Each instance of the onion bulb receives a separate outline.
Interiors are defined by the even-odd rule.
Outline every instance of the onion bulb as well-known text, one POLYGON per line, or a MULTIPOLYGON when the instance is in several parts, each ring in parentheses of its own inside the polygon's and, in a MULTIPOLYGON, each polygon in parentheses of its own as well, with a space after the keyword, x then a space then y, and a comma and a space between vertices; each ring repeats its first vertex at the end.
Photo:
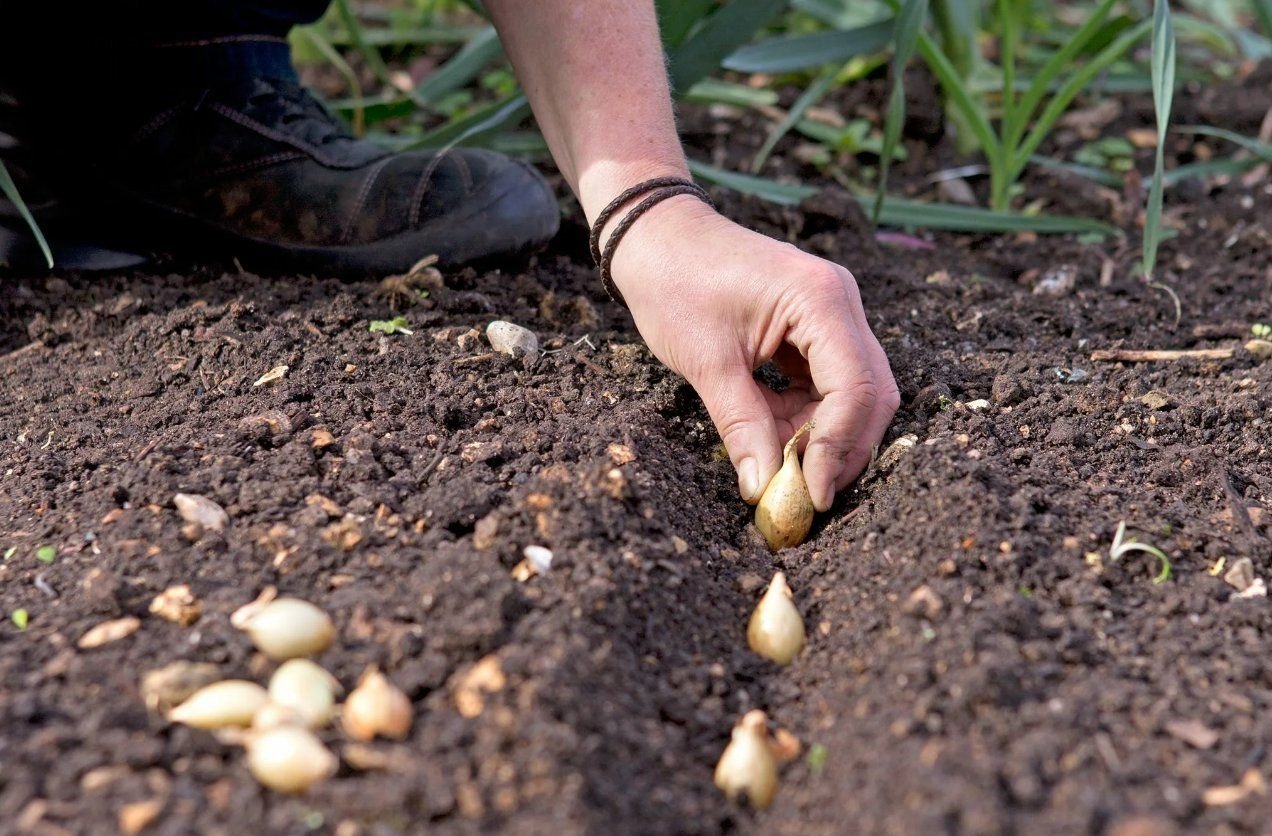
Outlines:
POLYGON ((342 724, 349 737, 361 741, 368 741, 378 735, 395 739, 403 739, 409 731, 413 718, 412 704, 406 694, 396 687, 373 665, 363 674, 357 687, 350 693, 343 706, 341 716, 342 724))
POLYGON ((782 466, 770 481, 756 505, 755 524, 773 552, 802 543, 810 530, 814 515, 814 508, 810 492, 802 471, 797 449, 799 440, 812 429, 814 423, 810 422, 800 428, 784 447, 782 466))
POLYGON ((311 729, 321 728, 328 723, 334 711, 335 695, 340 689, 339 682, 329 673, 308 659, 291 659, 280 666, 270 679, 268 693, 273 703, 296 712, 302 724, 311 729))
POLYGON ((169 713, 168 718, 173 721, 205 730, 215 730, 233 727, 245 727, 251 724, 254 716, 269 700, 267 692, 258 684, 244 680, 223 680, 199 689, 169 713))
POLYGON ((782 665, 789 664, 803 648, 806 640, 805 628, 802 617, 793 602, 793 594, 788 585, 784 573, 779 571, 775 573, 766 592, 755 609, 748 624, 747 633, 748 644, 754 652, 763 657, 782 665))
POLYGON ((302 792, 310 786, 333 775, 338 767, 338 760, 307 728, 291 725, 281 725, 252 736, 247 744, 247 764, 254 777, 264 785, 277 791, 291 793, 302 792))
POLYGON ((315 655, 329 647, 334 640, 336 632, 334 624, 326 613, 308 602, 293 598, 278 598, 262 605, 249 605, 238 611, 232 621, 236 627, 247 632, 258 649, 273 659, 282 660, 315 655))
POLYGON ((746 713, 732 730, 731 741, 725 749, 715 769, 714 783, 731 801, 744 794, 751 805, 760 810, 769 808, 777 788, 777 764, 769 745, 766 713, 757 709, 746 713))

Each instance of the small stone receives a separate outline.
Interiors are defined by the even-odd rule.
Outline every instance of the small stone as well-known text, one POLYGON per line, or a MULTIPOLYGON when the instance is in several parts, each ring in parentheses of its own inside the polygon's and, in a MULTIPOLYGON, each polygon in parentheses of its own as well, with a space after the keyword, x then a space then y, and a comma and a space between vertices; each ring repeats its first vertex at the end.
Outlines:
POLYGON ((465 463, 472 464, 479 462, 487 462, 503 457, 503 443, 499 440, 492 441, 479 441, 468 443, 462 447, 460 457, 465 463))
POLYGON ((687 542, 679 536, 673 535, 671 541, 675 552, 682 555, 688 552, 689 546, 687 542))
POLYGON ((1165 408, 1170 402, 1168 396, 1164 393, 1155 390, 1147 393, 1139 398, 1140 402, 1154 410, 1159 410, 1165 408))
POLYGON ((100 623, 89 630, 78 640, 77 645, 80 649, 91 649, 123 639, 135 633, 139 628, 141 623, 138 618, 131 616, 121 618, 100 623))
POLYGON ((1062 265, 1046 272, 1033 289, 1033 294, 1057 298, 1069 295, 1076 288, 1077 276, 1077 268, 1072 265, 1062 265))
POLYGON ((887 447, 878 457, 876 461, 876 467, 882 472, 892 469, 905 455, 918 444, 918 436, 914 434, 907 434, 898 438, 887 447))
POLYGON ((201 603, 196 599, 187 583, 168 587, 153 599, 149 608, 150 612, 183 627, 190 626, 200 618, 202 613, 201 603))
POLYGON ((333 434, 327 430, 323 429, 314 429, 311 434, 311 447, 315 449, 323 449, 334 445, 336 440, 333 434))
POLYGON ((607 453, 612 463, 616 466, 621 466, 630 463, 636 459, 636 455, 632 448, 624 444, 612 443, 607 446, 607 453))
POLYGON ((118 823, 120 831, 127 836, 134 836, 147 828, 156 821, 164 806, 164 799, 151 799, 144 801, 126 804, 121 807, 118 814, 118 823))
POLYGON ((553 552, 545 547, 534 545, 528 545, 523 550, 523 556, 532 565, 536 572, 542 574, 548 572, 551 567, 554 557, 553 552))
POLYGON ((943 603, 939 596, 926 584, 915 589, 908 598, 903 607, 903 613, 912 616, 920 616, 930 621, 939 616, 943 609, 943 603))
POLYGON ((975 400, 969 401, 964 404, 967 409, 973 411, 981 411, 990 408, 990 402, 985 399, 977 399, 975 400))
POLYGON ((1245 343, 1245 349, 1251 354, 1260 360, 1266 360, 1272 357, 1272 341, 1261 339, 1251 339, 1245 343))
POLYGON ((1252 560, 1247 557, 1242 557, 1234 562, 1224 575, 1224 581, 1239 592, 1244 592, 1252 586, 1256 579, 1252 560))
POLYGON ((473 539, 474 548, 481 551, 491 548, 496 542, 500 522, 497 514, 491 513, 477 521, 474 528, 473 539))
POLYGON ((180 516, 189 523, 196 524, 205 529, 219 532, 224 530, 229 521, 228 515, 220 505, 204 496, 193 494, 177 493, 173 498, 173 502, 180 516))
POLYGON ((497 656, 489 655, 478 661, 469 670, 458 676, 454 692, 454 701, 457 709, 462 716, 469 719, 477 717, 485 710, 485 694, 499 693, 506 685, 506 677, 497 656))
POLYGON ((525 356, 532 359, 537 359, 539 344, 537 336, 530 330, 510 322, 504 321, 493 321, 486 327, 486 337, 495 351, 513 356, 525 356))

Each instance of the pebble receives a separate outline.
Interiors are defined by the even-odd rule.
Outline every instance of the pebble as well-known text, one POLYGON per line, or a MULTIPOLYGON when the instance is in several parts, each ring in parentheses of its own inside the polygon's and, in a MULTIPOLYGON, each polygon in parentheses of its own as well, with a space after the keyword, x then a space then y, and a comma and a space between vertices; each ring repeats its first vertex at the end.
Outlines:
POLYGON ((1061 265, 1046 272, 1033 289, 1033 294, 1057 298, 1069 295, 1076 288, 1077 276, 1077 268, 1072 265, 1061 265))
POLYGON ((495 351, 515 356, 523 355, 531 359, 537 359, 539 346, 539 341, 536 335, 528 329, 510 322, 498 320, 490 323, 486 329, 486 336, 495 351))
POLYGON ((204 496, 193 494, 177 493, 173 498, 173 503, 181 517, 189 523, 197 525, 206 530, 223 531, 229 521, 228 515, 220 505, 204 496))
POLYGON ((1224 581, 1239 592, 1244 592, 1252 586, 1256 579, 1252 560, 1247 557, 1242 557, 1234 562, 1224 575, 1224 581))

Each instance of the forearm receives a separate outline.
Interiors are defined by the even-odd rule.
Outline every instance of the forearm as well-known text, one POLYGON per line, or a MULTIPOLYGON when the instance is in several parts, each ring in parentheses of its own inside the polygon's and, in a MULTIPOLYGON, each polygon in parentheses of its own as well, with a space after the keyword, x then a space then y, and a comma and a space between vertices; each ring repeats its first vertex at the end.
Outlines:
POLYGON ((621 2, 614 0, 487 0, 487 6, 555 159, 590 220, 623 189, 653 176, 688 176, 688 170, 676 131, 653 1, 621 2))

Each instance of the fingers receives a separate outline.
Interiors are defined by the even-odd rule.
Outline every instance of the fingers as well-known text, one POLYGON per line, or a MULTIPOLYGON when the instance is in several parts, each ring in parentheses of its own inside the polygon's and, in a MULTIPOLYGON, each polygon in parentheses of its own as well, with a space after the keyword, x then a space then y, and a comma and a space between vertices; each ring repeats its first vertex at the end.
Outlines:
POLYGON ((749 368, 744 364, 738 364, 712 375, 706 380, 696 382, 695 386, 719 432, 738 475, 739 492, 748 503, 755 504, 781 463, 781 446, 774 417, 762 387, 755 381, 749 368))
POLYGON ((897 407, 896 387, 883 353, 866 322, 851 274, 838 268, 819 278, 805 302, 790 336, 808 360, 810 378, 822 397, 815 411, 815 424, 802 464, 816 510, 825 512, 832 504, 835 492, 856 477, 869 461, 871 449, 880 440, 897 407))

